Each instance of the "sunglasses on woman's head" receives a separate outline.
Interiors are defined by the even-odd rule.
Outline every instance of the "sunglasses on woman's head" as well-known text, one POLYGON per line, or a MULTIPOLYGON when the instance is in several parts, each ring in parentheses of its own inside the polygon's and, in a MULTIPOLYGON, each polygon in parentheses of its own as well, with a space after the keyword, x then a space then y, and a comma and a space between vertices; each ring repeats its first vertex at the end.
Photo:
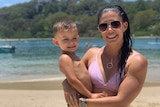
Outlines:
POLYGON ((114 21, 109 24, 107 23, 102 23, 98 25, 98 29, 102 32, 106 31, 106 30, 110 24, 112 26, 110 27, 116 29, 121 27, 121 22, 119 21, 114 21))

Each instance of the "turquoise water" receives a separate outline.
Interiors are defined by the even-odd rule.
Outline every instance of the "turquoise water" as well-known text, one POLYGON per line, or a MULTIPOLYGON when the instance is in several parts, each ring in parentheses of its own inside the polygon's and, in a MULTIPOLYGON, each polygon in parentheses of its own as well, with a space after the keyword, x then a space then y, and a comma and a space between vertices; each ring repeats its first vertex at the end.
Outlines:
MULTIPOLYGON (((30 79, 51 78, 55 78, 64 75, 59 71, 58 66, 58 57, 60 53, 60 49, 53 44, 51 40, 16 40, 18 41, 13 41, 10 43, 16 47, 16 49, 15 53, 11 54, 12 53, 5 54, 1 53, 0 56, 0 62, 1 60, 0 69, 0 81, 7 80, 13 80, 30 79)), ((150 81, 160 81, 160 38, 157 42, 154 38, 135 38, 133 42, 133 48, 141 53, 148 58, 149 64, 148 69, 147 80, 150 81)), ((87 49, 85 44, 87 43, 100 47, 104 45, 104 43, 102 39, 81 39, 79 42, 79 50, 78 48, 77 53, 81 58, 87 49)), ((9 44, 9 42, 7 41, 0 41, 0 45, 9 44)))

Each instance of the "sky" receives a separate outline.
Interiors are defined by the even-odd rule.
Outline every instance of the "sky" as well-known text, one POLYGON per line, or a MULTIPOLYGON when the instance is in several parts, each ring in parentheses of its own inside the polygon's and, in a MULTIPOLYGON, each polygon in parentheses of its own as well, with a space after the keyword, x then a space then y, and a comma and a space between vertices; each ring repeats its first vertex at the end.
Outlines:
POLYGON ((32 0, 0 0, 0 8, 9 6, 14 5, 20 3, 28 2, 32 0))
MULTIPOLYGON (((0 0, 0 8, 13 5, 20 3, 28 2, 32 0, 0 0)), ((134 0, 123 0, 126 1, 136 1, 134 0)))

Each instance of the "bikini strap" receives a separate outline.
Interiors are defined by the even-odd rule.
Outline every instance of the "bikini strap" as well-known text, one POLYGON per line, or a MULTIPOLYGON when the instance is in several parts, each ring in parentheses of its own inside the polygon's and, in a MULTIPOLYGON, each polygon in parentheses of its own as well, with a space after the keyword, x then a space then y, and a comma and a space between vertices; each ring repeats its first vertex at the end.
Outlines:
POLYGON ((101 52, 99 51, 105 47, 101 47, 103 48, 99 48, 96 54, 96 60, 97 60, 99 52, 101 52))
POLYGON ((128 57, 127 61, 131 60, 134 56, 141 54, 137 52, 134 53, 130 56, 128 57))

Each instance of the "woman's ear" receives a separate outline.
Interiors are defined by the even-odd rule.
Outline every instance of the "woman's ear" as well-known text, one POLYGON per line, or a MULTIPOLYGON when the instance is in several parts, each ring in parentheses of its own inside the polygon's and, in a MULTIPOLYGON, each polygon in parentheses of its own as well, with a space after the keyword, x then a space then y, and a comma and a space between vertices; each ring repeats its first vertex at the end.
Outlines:
POLYGON ((53 37, 52 41, 56 46, 60 46, 59 45, 58 41, 54 38, 53 37))
POLYGON ((128 22, 124 22, 123 24, 124 32, 127 30, 128 26, 128 22))

